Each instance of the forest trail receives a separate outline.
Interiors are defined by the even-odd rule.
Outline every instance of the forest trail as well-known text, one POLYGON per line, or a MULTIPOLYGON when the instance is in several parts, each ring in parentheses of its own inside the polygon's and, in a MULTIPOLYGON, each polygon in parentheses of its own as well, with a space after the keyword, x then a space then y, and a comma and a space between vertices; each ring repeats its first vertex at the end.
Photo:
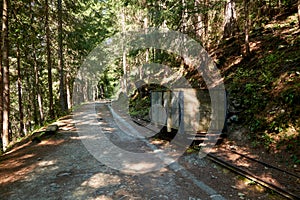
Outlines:
MULTIPOLYGON (((142 174, 129 174, 110 168, 97 160, 90 153, 85 147, 82 142, 83 136, 79 134, 75 126, 74 114, 61 119, 56 123, 59 127, 59 132, 50 138, 42 141, 38 143, 30 141, 18 147, 2 156, 0 163, 0 199, 4 200, 9 199, 101 199, 109 200, 114 199, 184 199, 190 200, 199 199, 241 199, 245 198, 250 199, 280 199, 275 196, 271 196, 263 191, 251 192, 255 191, 255 187, 249 189, 250 186, 240 187, 241 183, 238 177, 230 172, 205 159, 199 159, 198 154, 185 154, 180 157, 176 163, 158 170, 142 174), (178 169, 179 165, 183 169, 178 169)), ((140 149, 146 149, 140 141, 129 144, 127 138, 120 137, 116 134, 111 134, 120 131, 117 127, 113 127, 113 118, 107 105, 99 102, 96 106, 101 123, 105 122, 107 126, 106 131, 110 125, 111 139, 123 148, 130 148, 127 150, 140 149)), ((164 146, 168 149, 168 144, 159 144, 164 146)), ((84 106, 91 106, 89 103, 84 106)))

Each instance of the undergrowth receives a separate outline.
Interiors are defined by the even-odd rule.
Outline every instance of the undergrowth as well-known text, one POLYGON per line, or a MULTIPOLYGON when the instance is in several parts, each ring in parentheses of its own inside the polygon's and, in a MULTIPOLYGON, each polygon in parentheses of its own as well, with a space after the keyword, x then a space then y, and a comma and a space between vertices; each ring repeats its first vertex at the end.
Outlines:
POLYGON ((299 137, 300 133, 300 42, 300 33, 288 20, 283 28, 279 28, 277 33, 272 32, 270 33, 266 30, 259 36, 251 38, 251 44, 256 47, 252 49, 251 56, 243 58, 238 63, 235 59, 231 59, 231 63, 225 63, 222 67, 224 70, 226 87, 231 97, 242 104, 245 109, 239 116, 239 123, 248 128, 248 133, 252 142, 253 146, 263 145, 267 150, 287 150, 291 151, 292 159, 295 163, 299 163, 300 154, 296 151, 299 147, 300 141, 299 137))

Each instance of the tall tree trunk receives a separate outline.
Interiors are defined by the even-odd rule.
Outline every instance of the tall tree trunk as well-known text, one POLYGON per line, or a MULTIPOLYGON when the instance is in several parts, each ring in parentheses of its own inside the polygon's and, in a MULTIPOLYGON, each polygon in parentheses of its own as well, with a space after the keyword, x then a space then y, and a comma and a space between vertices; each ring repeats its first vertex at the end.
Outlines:
POLYGON ((196 13, 195 13, 194 17, 195 31, 196 36, 201 40, 203 46, 205 47, 207 43, 208 33, 208 28, 209 24, 208 13, 209 0, 205 0, 201 1, 199 0, 195 0, 194 3, 196 10, 201 10, 196 13))
POLYGON ((182 24, 181 31, 182 33, 186 33, 187 31, 187 22, 188 14, 187 9, 186 0, 182 0, 182 17, 181 15, 182 19, 182 24))
POLYGON ((245 39, 246 57, 249 56, 250 52, 249 37, 250 20, 249 17, 249 0, 244 0, 244 4, 245 16, 245 39))
POLYGON ((298 23, 300 29, 300 0, 298 0, 298 23))
MULTIPOLYGON (((29 110, 31 111, 31 109, 34 109, 32 110, 33 114, 32 117, 33 117, 34 125, 36 125, 40 124, 40 118, 38 110, 38 105, 36 97, 37 97, 37 92, 36 88, 35 77, 33 80, 29 79, 29 84, 31 84, 31 90, 32 88, 31 93, 32 91, 31 97, 34 97, 34 100, 30 106, 31 106, 33 107, 29 110)), ((35 76, 34 72, 35 71, 31 72, 30 76, 36 77, 35 76)), ((30 100, 30 99, 31 98, 27 99, 30 100)))
MULTIPOLYGON (((71 83, 71 73, 70 75, 72 63, 70 62, 72 59, 72 57, 68 59, 65 59, 64 66, 65 72, 64 70, 65 76, 65 90, 66 100, 67 108, 72 108, 72 96, 71 88, 72 90, 71 83)), ((64 50, 66 55, 69 53, 67 52, 72 50, 71 49, 65 48, 64 50)))
POLYGON ((54 119, 54 113, 53 100, 53 96, 52 77, 52 65, 51 56, 50 41, 50 37, 49 18, 49 5, 48 0, 45 0, 45 13, 46 17, 45 20, 46 38, 46 42, 47 60, 47 65, 48 81, 49 99, 49 115, 50 119, 54 119))
POLYGON ((273 14, 272 0, 269 0, 268 3, 268 16, 269 20, 272 20, 273 15, 272 12, 273 14))
POLYGON ((262 15, 264 7, 265 6, 262 1, 258 0, 255 0, 254 3, 257 7, 259 9, 256 9, 256 14, 255 21, 257 25, 255 26, 261 27, 262 25, 262 15))
POLYGON ((44 121, 44 116, 42 102, 42 96, 40 88, 39 71, 39 69, 36 56, 36 49, 34 44, 33 43, 34 59, 34 63, 35 79, 35 83, 37 98, 38 102, 39 116, 39 124, 42 125, 44 121))
POLYGON ((9 123, 10 103, 10 90, 9 83, 10 85, 9 74, 9 51, 8 30, 8 0, 3 0, 3 6, 2 27, 2 43, 3 63, 3 131, 2 135, 3 151, 6 151, 8 145, 10 141, 9 123))
POLYGON ((281 8, 282 3, 281 0, 278 0, 277 2, 277 6, 280 10, 281 8))
POLYGON ((225 19, 224 28, 223 38, 227 38, 235 35, 238 31, 237 21, 235 5, 235 1, 233 0, 227 0, 227 2, 225 6, 224 19, 225 19))
POLYGON ((203 15, 204 28, 204 32, 202 40, 203 40, 203 46, 207 47, 208 30, 209 26, 209 19, 208 12, 209 0, 204 0, 204 5, 205 11, 203 15))
POLYGON ((24 122, 23 102, 22 99, 22 78, 21 71, 20 54, 20 48, 18 43, 17 45, 17 69, 18 81, 17 79, 18 87, 18 95, 19 113, 19 123, 20 127, 19 128, 19 136, 22 137, 24 136, 25 129, 24 122))
POLYGON ((61 110, 63 113, 67 111, 67 104, 65 90, 65 86, 64 67, 63 48, 63 38, 62 19, 62 0, 57 0, 58 10, 58 66, 60 74, 60 80, 59 89, 60 97, 59 95, 61 110))
MULTIPOLYGON (((194 19, 194 24, 195 34, 199 40, 201 40, 202 43, 204 43, 203 38, 203 24, 202 17, 201 13, 197 12, 196 14, 195 12, 194 19)), ((196 9, 197 10, 202 9, 202 7, 200 1, 201 0, 196 0, 194 1, 194 5, 196 9)))
MULTIPOLYGON (((182 0, 182 11, 181 16, 182 20, 181 33, 186 34, 187 32, 187 27, 188 29, 187 25, 188 17, 187 7, 186 0, 182 0)), ((181 65, 179 66, 184 67, 184 65, 185 61, 183 57, 181 59, 181 65)), ((183 43, 184 45, 186 41, 183 35, 181 39, 183 43)), ((185 51, 183 48, 181 53, 183 54, 184 50, 185 51)))
POLYGON ((67 102, 68 108, 71 108, 72 106, 71 91, 70 86, 71 84, 70 79, 71 81, 71 77, 69 73, 70 72, 67 72, 66 81, 66 88, 67 102))
MULTIPOLYGON (((144 26, 145 34, 149 33, 148 32, 149 25, 148 24, 148 17, 147 15, 144 19, 144 26)), ((144 73, 142 65, 140 65, 139 68, 139 79, 142 80, 143 80, 144 73)), ((148 63, 149 61, 149 48, 146 48, 145 57, 145 63, 148 63)))
MULTIPOLYGON (((34 86, 35 96, 37 99, 38 112, 37 114, 36 104, 33 106, 35 106, 34 109, 36 113, 37 116, 35 118, 37 117, 38 120, 36 122, 41 125, 43 124, 44 118, 42 103, 42 97, 40 89, 39 73, 39 69, 37 59, 35 41, 35 37, 34 32, 32 36, 31 35, 31 40, 33 53, 33 57, 34 73, 34 86)), ((33 12, 31 4, 30 3, 31 23, 32 27, 34 23, 34 19, 33 12)), ((32 29, 34 29, 33 27, 32 29)))
MULTIPOLYGON (((25 133, 32 130, 32 123, 31 125, 32 117, 35 121, 36 119, 36 110, 32 110, 31 104, 27 102, 31 102, 31 96, 34 96, 34 90, 32 81, 30 77, 33 75, 31 70, 26 70, 28 71, 24 71, 24 77, 25 85, 27 85, 28 86, 24 88, 26 96, 24 94, 25 102, 26 106, 24 106, 25 114, 26 112, 25 129, 25 133)), ((25 51, 25 57, 27 57, 29 56, 29 52, 25 51)), ((32 105, 36 107, 36 103, 35 102, 34 104, 35 100, 32 105)))
MULTIPOLYGON (((123 79, 122 88, 123 92, 127 95, 128 90, 127 85, 127 65, 126 54, 126 50, 124 46, 123 47, 122 62, 123 68, 123 72, 124 74, 123 79)), ((125 32, 126 30, 126 21, 125 12, 125 8, 123 8, 122 13, 122 22, 121 20, 122 26, 122 32, 125 32)))
MULTIPOLYGON (((2 58, 3 54, 2 56, 2 51, 0 53, 0 135, 2 140, 3 134, 3 94, 2 96, 3 92, 3 67, 2 60, 3 60, 2 58)), ((2 36, 3 38, 2 30, 0 33, 0 45, 1 51, 2 49, 2 36)), ((1 20, 3 17, 3 8, 0 13, 1 13, 1 20)), ((0 29, 1 31, 2 29, 2 23, 0 23, 1 29, 0 29)), ((2 5, 1 8, 3 5, 2 3, 2 5)))
POLYGON ((127 65, 126 54, 126 50, 124 49, 122 57, 122 62, 124 74, 123 81, 123 91, 126 95, 128 91, 127 88, 128 90, 127 85, 127 65))

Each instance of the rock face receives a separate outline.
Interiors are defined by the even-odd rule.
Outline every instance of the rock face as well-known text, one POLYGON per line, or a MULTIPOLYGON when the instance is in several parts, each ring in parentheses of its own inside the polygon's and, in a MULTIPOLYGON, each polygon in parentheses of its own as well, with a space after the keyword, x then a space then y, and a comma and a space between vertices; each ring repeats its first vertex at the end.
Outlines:
POLYGON ((46 128, 46 132, 51 132, 55 133, 58 129, 59 128, 58 125, 54 124, 51 125, 50 125, 46 128))
POLYGON ((46 127, 45 131, 38 132, 34 133, 36 134, 35 138, 34 136, 31 141, 36 144, 41 142, 44 139, 46 139, 50 137, 55 134, 59 130, 59 126, 55 124, 53 124, 46 127))

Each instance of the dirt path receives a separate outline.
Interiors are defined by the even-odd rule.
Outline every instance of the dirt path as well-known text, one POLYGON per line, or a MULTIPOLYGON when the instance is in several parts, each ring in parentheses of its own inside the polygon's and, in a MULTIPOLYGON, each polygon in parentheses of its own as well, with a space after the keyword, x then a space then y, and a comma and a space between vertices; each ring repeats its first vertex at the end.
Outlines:
MULTIPOLYGON (((222 199, 280 199, 279 197, 268 194, 261 187, 249 184, 241 178, 205 159, 199 159, 197 154, 188 154, 182 155, 176 163, 158 170, 142 174, 128 174, 108 167, 104 164, 98 161, 87 149, 83 144, 83 136, 78 133, 75 126, 73 116, 68 116, 57 122, 60 128, 58 133, 52 137, 39 143, 29 141, 0 157, 0 200, 13 199, 25 199, 29 200, 38 199, 101 199, 105 200, 146 199, 170 199, 175 200, 222 199)), ((97 110, 99 111, 98 119, 102 128, 106 130, 105 134, 116 145, 130 151, 139 150, 139 152, 145 152, 150 151, 149 147, 139 140, 132 142, 119 136, 121 130, 115 126, 111 115, 108 108, 105 104, 98 104, 97 110)), ((152 143, 159 148, 173 148, 165 143, 152 143)))

